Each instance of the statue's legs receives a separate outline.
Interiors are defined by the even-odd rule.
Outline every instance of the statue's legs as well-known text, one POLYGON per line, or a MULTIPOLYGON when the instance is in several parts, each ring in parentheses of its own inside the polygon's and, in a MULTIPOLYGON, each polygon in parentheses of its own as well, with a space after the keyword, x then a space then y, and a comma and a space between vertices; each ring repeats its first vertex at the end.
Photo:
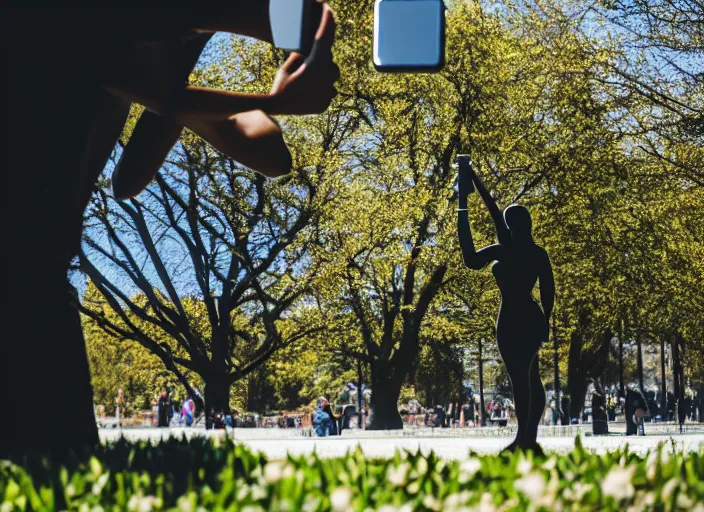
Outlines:
POLYGON ((518 446, 522 446, 522 441, 526 434, 530 410, 530 403, 529 368, 521 359, 517 354, 504 354, 502 350, 502 357, 510 378, 514 399, 514 403, 518 426, 516 437, 514 441, 507 449, 512 450, 518 446))
POLYGON ((537 351, 533 352, 517 349, 513 343, 509 349, 506 343, 500 343, 499 348, 511 382, 518 427, 515 440, 505 449, 511 451, 518 448, 540 451, 536 441, 538 425, 546 403, 544 390, 539 373, 537 351))
POLYGON ((530 380, 530 411, 528 417, 528 427, 526 437, 526 441, 532 443, 536 443, 538 427, 546 406, 545 390, 540 378, 538 358, 537 352, 531 361, 529 378, 530 380))

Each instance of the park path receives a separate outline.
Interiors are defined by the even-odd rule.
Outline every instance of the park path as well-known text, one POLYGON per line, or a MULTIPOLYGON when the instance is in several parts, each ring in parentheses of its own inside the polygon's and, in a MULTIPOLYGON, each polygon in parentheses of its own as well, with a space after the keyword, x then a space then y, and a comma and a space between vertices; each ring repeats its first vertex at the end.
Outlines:
MULTIPOLYGON (((463 459, 468 457, 471 451, 483 454, 496 454, 512 440, 507 437, 416 437, 405 436, 394 437, 388 436, 372 438, 337 437, 321 438, 308 438, 297 436, 276 439, 258 438, 238 439, 238 429, 235 433, 235 442, 243 444, 254 451, 262 452, 270 459, 283 459, 288 454, 295 455, 306 455, 315 452, 321 457, 340 457, 359 446, 368 458, 384 458, 393 456, 396 450, 421 451, 426 454, 432 451, 444 459, 463 459)), ((655 448, 660 443, 668 443, 672 440, 678 450, 697 451, 704 448, 704 433, 683 435, 620 436, 616 435, 600 437, 582 437, 582 444, 588 449, 597 453, 612 451, 627 444, 631 451, 642 455, 655 448)), ((224 437, 225 431, 206 431, 202 429, 146 429, 100 430, 102 442, 116 441, 123 434, 129 440, 147 440, 156 441, 173 436, 180 438, 183 434, 188 438, 195 436, 224 437)), ((568 453, 574 448, 575 437, 543 437, 538 440, 547 452, 568 453)), ((226 434, 232 438, 232 430, 228 430, 226 434)))

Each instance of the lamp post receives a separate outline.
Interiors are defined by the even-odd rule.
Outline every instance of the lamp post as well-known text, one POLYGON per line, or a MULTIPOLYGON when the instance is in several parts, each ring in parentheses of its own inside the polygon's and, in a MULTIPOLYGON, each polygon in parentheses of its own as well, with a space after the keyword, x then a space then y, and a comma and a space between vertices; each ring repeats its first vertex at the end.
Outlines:
POLYGON ((360 422, 359 427, 361 430, 365 430, 365 421, 364 414, 362 408, 363 394, 362 396, 363 377, 362 362, 358 358, 357 362, 358 384, 357 390, 358 406, 358 417, 360 422))
POLYGON ((559 418, 561 416, 560 411, 561 411, 560 392, 559 369, 558 347, 559 347, 558 339, 557 334, 557 328, 556 324, 555 315, 553 315, 553 319, 552 323, 553 333, 554 359, 553 361, 554 365, 554 386, 555 398, 556 410, 559 418))
POLYGON ((660 404, 662 421, 667 421, 668 417, 667 408, 667 391, 666 372, 665 349, 665 337, 662 332, 660 335, 660 355, 661 377, 661 389, 660 404))
POLYGON ((486 426, 485 409, 484 395, 483 376, 483 361, 482 354, 483 338, 480 338, 478 345, 478 364, 479 382, 480 404, 480 422, 481 426, 486 426))
POLYGON ((644 379, 643 375, 644 371, 643 366, 642 343, 641 332, 636 330, 637 361, 638 375, 638 382, 641 393, 645 393, 644 386, 644 379))
POLYGON ((623 356, 623 335, 624 331, 623 324, 623 320, 622 317, 619 321, 619 331, 618 335, 619 343, 619 396, 621 400, 625 398, 624 371, 623 356))

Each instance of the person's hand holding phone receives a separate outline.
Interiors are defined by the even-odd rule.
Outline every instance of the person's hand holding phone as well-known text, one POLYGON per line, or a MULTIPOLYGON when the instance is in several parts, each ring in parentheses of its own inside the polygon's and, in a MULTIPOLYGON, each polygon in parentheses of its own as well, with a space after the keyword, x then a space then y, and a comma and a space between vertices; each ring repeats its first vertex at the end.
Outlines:
MULTIPOLYGON (((326 4, 320 4, 321 15, 310 54, 307 58, 294 52, 278 71, 270 94, 249 95, 182 84, 195 63, 202 47, 190 43, 174 47, 143 45, 134 49, 134 66, 117 70, 104 85, 107 91, 125 100, 139 102, 149 109, 142 114, 113 174, 112 189, 114 196, 119 199, 134 197, 150 183, 185 126, 223 153, 243 164, 269 177, 279 176, 291 171, 291 157, 279 127, 269 114, 315 114, 325 111, 336 94, 334 84, 339 78, 339 69, 332 59, 335 25, 332 9, 326 4)), ((218 29, 232 30, 226 18, 218 19, 218 29)), ((251 30, 249 26, 240 28, 251 30)))
POLYGON ((267 111, 274 114, 310 114, 323 112, 330 104, 337 93, 334 83, 340 78, 340 72, 338 66, 334 63, 332 53, 335 31, 335 23, 332 9, 326 4, 322 4, 323 12, 310 55, 306 58, 300 53, 292 53, 276 74, 271 91, 272 102, 267 111))

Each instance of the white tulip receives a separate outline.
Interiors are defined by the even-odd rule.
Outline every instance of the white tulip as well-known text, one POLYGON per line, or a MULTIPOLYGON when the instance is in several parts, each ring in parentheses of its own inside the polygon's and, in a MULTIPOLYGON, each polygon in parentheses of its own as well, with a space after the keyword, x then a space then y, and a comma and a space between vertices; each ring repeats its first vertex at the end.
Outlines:
POLYGON ((515 489, 522 493, 531 500, 535 501, 545 493, 546 483, 542 474, 538 472, 532 472, 514 482, 515 489))
POLYGON ((330 497, 331 507, 334 512, 343 512, 348 510, 352 499, 352 492, 350 488, 344 487, 338 487, 332 491, 330 497))
POLYGON ((601 483, 601 487, 602 493, 606 496, 610 496, 619 501, 623 499, 633 497, 635 490, 631 480, 636 467, 625 468, 620 466, 614 466, 607 474, 601 483))

